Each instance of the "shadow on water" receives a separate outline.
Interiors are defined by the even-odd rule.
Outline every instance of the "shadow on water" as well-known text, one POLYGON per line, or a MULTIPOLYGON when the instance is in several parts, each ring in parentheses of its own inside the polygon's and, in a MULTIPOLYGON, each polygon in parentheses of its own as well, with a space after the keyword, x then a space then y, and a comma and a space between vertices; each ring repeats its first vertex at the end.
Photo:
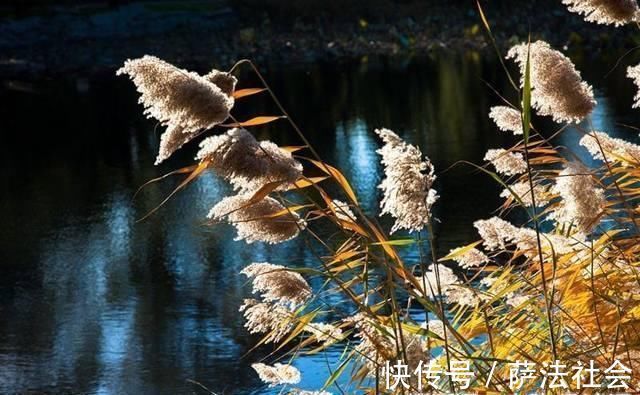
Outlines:
MULTIPOLYGON (((160 168, 152 166, 160 131, 153 122, 143 118, 132 84, 125 80, 103 75, 89 80, 66 80, 28 84, 5 83, 0 98, 4 142, 0 147, 0 219, 0 393, 35 391, 98 393, 183 393, 199 389, 187 380, 196 380, 217 393, 268 393, 249 366, 269 352, 268 348, 243 357, 257 340, 247 335, 237 309, 250 292, 239 272, 249 262, 267 261, 290 265, 315 265, 314 256, 299 239, 278 246, 250 245, 235 241, 231 226, 203 227, 202 222, 209 208, 231 189, 213 174, 206 174, 169 202, 160 212, 142 223, 135 222, 173 188, 173 180, 149 188, 133 202, 134 190, 149 179, 189 163, 197 144, 191 144, 160 168)), ((499 102, 482 80, 491 81, 499 91, 508 91, 500 68, 471 53, 462 56, 442 55, 411 61, 375 59, 349 64, 302 66, 286 70, 271 70, 265 74, 287 108, 326 160, 345 170, 368 213, 375 214, 380 196, 377 186, 381 178, 374 128, 389 127, 422 148, 441 172, 459 160, 481 161, 486 149, 509 145, 516 140, 495 130, 486 117, 489 107, 499 102)), ((487 216, 499 203, 497 185, 468 167, 459 166, 439 176, 436 186, 442 197, 436 209, 439 254, 476 239, 471 222, 487 216)), ((629 110, 608 97, 620 88, 631 97, 631 89, 615 78, 596 88, 602 106, 593 121, 604 128, 612 126, 611 119, 628 119, 629 110)), ((327 373, 327 362, 335 362, 339 354, 302 357, 297 362, 303 373, 302 389, 319 389, 327 373)), ((259 138, 269 138, 282 145, 300 144, 291 130, 283 123, 256 130, 259 138)), ((239 105, 238 113, 274 111, 264 98, 254 97, 239 105)), ((406 253, 409 263, 418 258, 406 253)))

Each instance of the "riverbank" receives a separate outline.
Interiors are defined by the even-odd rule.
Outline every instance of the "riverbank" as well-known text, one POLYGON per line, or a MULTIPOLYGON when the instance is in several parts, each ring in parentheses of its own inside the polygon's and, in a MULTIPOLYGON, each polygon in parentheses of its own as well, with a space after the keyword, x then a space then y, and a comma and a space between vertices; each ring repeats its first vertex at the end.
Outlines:
MULTIPOLYGON (((246 12, 225 1, 189 1, 177 3, 136 2, 116 7, 53 7, 37 15, 18 18, 4 17, 0 22, 0 72, 1 78, 57 76, 62 74, 82 76, 114 71, 125 59, 151 54, 191 68, 228 67, 239 59, 248 57, 262 64, 284 64, 329 61, 375 55, 421 56, 436 50, 485 50, 489 45, 477 12, 470 2, 463 5, 441 5, 407 15, 400 12, 382 21, 356 16, 344 16, 338 21, 325 18, 280 20, 268 15, 247 17, 246 12)), ((585 23, 580 16, 568 13, 559 2, 532 2, 514 7, 502 6, 496 7, 486 6, 486 12, 499 43, 505 47, 527 38, 530 29, 535 38, 542 38, 561 48, 580 48, 595 55, 615 48, 617 52, 635 46, 640 40, 639 30, 628 27, 618 29, 585 23), (536 12, 541 3, 546 4, 544 13, 536 12)))

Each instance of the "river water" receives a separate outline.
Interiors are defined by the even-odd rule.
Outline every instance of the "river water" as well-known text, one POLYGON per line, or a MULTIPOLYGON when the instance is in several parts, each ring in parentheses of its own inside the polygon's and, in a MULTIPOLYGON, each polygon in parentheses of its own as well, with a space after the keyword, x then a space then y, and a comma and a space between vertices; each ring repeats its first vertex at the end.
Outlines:
MULTIPOLYGON (((203 227, 204 216, 215 202, 233 191, 213 174, 205 174, 165 205, 157 214, 142 222, 135 222, 175 187, 175 179, 151 186, 133 201, 134 191, 147 180, 191 163, 197 144, 191 144, 160 167, 153 166, 160 130, 154 122, 143 118, 132 83, 110 75, 38 81, 4 81, 0 91, 0 114, 3 121, 0 158, 0 393, 30 392, 119 394, 124 393, 206 393, 196 382, 218 394, 248 394, 279 393, 262 385, 249 365, 270 353, 267 347, 245 355, 258 339, 247 335, 237 309, 251 291, 239 271, 249 263, 265 261, 294 266, 313 266, 318 264, 300 239, 272 247, 233 241, 235 231, 229 226, 203 227)), ((375 216, 380 195, 376 186, 382 178, 373 128, 389 127, 420 148, 431 158, 440 173, 461 159, 479 163, 487 149, 514 144, 514 137, 498 132, 487 117, 488 108, 500 102, 489 86, 503 93, 509 90, 500 65, 473 52, 459 55, 440 54, 420 59, 363 59, 357 62, 267 68, 265 75, 290 113, 325 160, 345 171, 367 212, 375 216)), ((474 220, 487 217, 500 203, 496 182, 467 166, 459 165, 439 175, 436 187, 442 196, 435 210, 438 255, 477 238, 472 226, 474 220)), ((581 61, 585 77, 592 79, 600 105, 592 118, 595 127, 632 139, 638 134, 619 125, 639 120, 629 107, 634 90, 621 67, 604 79, 607 67, 581 61)), ((329 366, 338 359, 338 350, 296 360, 303 375, 301 389, 320 389, 329 366)), ((283 122, 254 130, 257 136, 284 145, 301 144, 291 129, 283 122)), ((256 96, 238 104, 238 117, 274 113, 267 96, 256 96)), ((558 142, 576 150, 577 133, 569 131, 558 142)), ((240 86, 253 86, 256 80, 247 74, 240 86)))

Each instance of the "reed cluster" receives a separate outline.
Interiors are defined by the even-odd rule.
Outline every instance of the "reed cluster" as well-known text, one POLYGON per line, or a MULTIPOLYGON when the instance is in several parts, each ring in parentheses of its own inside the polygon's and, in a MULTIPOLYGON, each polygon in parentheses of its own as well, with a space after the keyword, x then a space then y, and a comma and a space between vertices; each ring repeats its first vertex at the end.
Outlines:
MULTIPOLYGON (((518 44, 505 53, 519 69, 518 103, 502 103, 491 108, 488 114, 499 130, 513 133, 514 146, 489 149, 484 159, 489 163, 476 168, 502 184, 504 202, 497 215, 475 221, 478 240, 442 254, 434 243, 432 207, 439 201, 434 185, 436 169, 420 150, 389 129, 374 130, 380 139, 379 153, 384 172, 380 215, 390 215, 395 222, 388 231, 361 209, 355 192, 342 172, 321 159, 250 61, 241 61, 229 72, 214 71, 204 76, 178 68, 151 56, 127 61, 119 73, 129 74, 139 90, 146 114, 165 124, 157 164, 204 131, 228 129, 201 141, 195 164, 171 174, 188 174, 179 189, 208 169, 229 182, 236 194, 222 199, 209 211, 209 226, 235 226, 238 242, 282 243, 303 236, 318 264, 304 269, 269 263, 250 263, 241 271, 251 283, 255 297, 240 305, 249 333, 261 335, 261 345, 275 343, 274 365, 257 362, 252 367, 265 383, 299 394, 328 394, 332 388, 342 391, 337 379, 348 375, 350 392, 393 393, 475 392, 524 393, 539 390, 540 380, 524 381, 514 390, 509 365, 522 360, 548 367, 561 362, 566 366, 582 366, 592 360, 603 368, 594 373, 597 378, 607 378, 615 361, 628 368, 625 392, 639 392, 640 370, 640 227, 640 146, 585 126, 597 105, 591 88, 569 58, 543 41, 518 44), (302 374, 293 365, 298 355, 319 352, 335 347, 343 351, 324 387, 314 392, 296 388, 302 374), (583 163, 549 139, 531 121, 532 110, 559 123, 559 134, 570 124, 582 133, 580 145, 596 162, 595 166, 583 163), (389 388, 383 377, 397 361, 403 361, 411 372, 425 364, 453 370, 463 361, 474 373, 468 382, 444 378, 437 383, 425 375, 412 375, 399 386, 389 388), (231 114, 234 102, 248 96, 267 93, 282 113, 238 122, 231 114), (269 141, 258 141, 251 129, 273 122, 288 122, 298 146, 279 146, 269 141), (236 75, 246 65, 265 84, 258 88, 236 89, 236 75), (397 248, 415 248, 421 257, 416 263, 402 260, 397 248), (527 218, 517 225, 502 217, 517 209, 527 218), (326 302, 336 293, 344 301, 339 308, 326 302), (395 231, 406 231, 404 238, 389 239, 395 231), (321 232, 333 226, 331 237, 321 232)), ((571 11, 583 14, 587 21, 618 25, 638 20, 636 1, 563 1, 571 11)), ((640 65, 628 66, 628 77, 640 86, 640 65)), ((556 391, 580 391, 566 379, 556 391)), ((640 92, 631 106, 640 107, 640 92)))

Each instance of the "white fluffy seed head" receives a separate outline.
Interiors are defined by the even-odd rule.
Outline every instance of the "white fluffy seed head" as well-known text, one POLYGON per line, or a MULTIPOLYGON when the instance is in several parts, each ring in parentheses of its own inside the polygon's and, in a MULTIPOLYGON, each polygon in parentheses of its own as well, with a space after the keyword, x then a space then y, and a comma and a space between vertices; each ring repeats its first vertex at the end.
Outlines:
POLYGON ((592 87, 582 80, 580 75, 571 60, 558 51, 551 48, 549 44, 543 41, 537 41, 529 45, 525 43, 514 46, 509 50, 507 58, 513 58, 520 67, 522 76, 520 85, 524 85, 524 79, 528 53, 530 60, 531 104, 541 116, 550 116, 557 122, 579 122, 589 115, 596 105, 592 87))
POLYGON ((633 80, 638 89, 638 91, 634 97, 634 101, 633 108, 640 108, 640 64, 628 67, 627 72, 627 77, 633 80))
POLYGON ((380 215, 389 214, 396 219, 390 233, 403 229, 410 231, 420 231, 429 221, 431 214, 431 208, 438 198, 437 192, 431 187, 435 180, 434 167, 427 157, 423 159, 421 151, 416 147, 405 142, 395 133, 387 129, 379 129, 375 131, 385 143, 377 152, 381 155, 384 168, 385 177, 379 186, 383 191, 384 195, 380 205, 382 209, 380 215))
POLYGON ((301 164, 292 157, 291 153, 281 149, 275 144, 269 141, 257 141, 249 131, 235 128, 224 134, 206 138, 200 144, 200 149, 196 156, 196 160, 208 160, 214 170, 232 184, 236 190, 247 191, 254 191, 269 183, 279 182, 283 183, 276 190, 285 190, 301 177, 303 168, 301 164))
POLYGON ((277 343, 285 337, 293 329, 292 314, 287 308, 282 305, 264 302, 260 302, 254 299, 246 299, 243 304, 238 310, 243 313, 246 320, 245 327, 251 334, 265 334, 265 343, 277 343))
POLYGON ((140 101, 145 107, 145 114, 149 117, 155 118, 168 128, 161 137, 160 150, 155 164, 159 164, 170 156, 178 149, 197 135, 201 130, 210 128, 226 120, 234 103, 234 99, 231 94, 235 86, 235 77, 223 72, 215 71, 217 78, 212 81, 195 73, 178 68, 153 56, 143 56, 142 58, 127 60, 122 68, 117 71, 117 75, 128 74, 141 94, 140 101), (223 89, 217 85, 216 81, 222 84, 223 89))
POLYGON ((599 187, 593 176, 589 174, 588 170, 584 168, 576 163, 570 163, 566 167, 558 176, 553 189, 562 199, 559 205, 549 217, 561 224, 573 226, 578 232, 588 232, 597 222, 604 209, 606 202, 603 189, 599 187))
MULTIPOLYGON (((508 246, 514 246, 518 252, 529 258, 538 259, 538 247, 536 231, 534 229, 517 227, 510 223, 498 217, 493 217, 486 220, 478 220, 474 224, 483 241, 484 247, 491 251, 506 250, 508 246)), ((580 246, 580 241, 576 236, 569 238, 556 234, 540 233, 540 241, 542 248, 543 257, 550 254, 561 255, 576 251, 580 246)))
POLYGON ((569 11, 583 15, 586 21, 601 24, 620 26, 640 20, 640 10, 636 0, 562 0, 563 4, 567 5, 569 11))
POLYGON ((276 200, 270 197, 266 197, 255 203, 249 203, 252 196, 251 192, 225 198, 215 205, 208 214, 208 218, 216 220, 226 220, 235 226, 237 233, 236 240, 243 240, 248 243, 261 242, 275 244, 290 240, 298 235, 300 229, 304 228, 306 224, 296 213, 287 211, 285 207, 276 200))
MULTIPOLYGON (((467 269, 480 266, 486 263, 490 262, 489 257, 481 251, 476 248, 471 248, 453 258, 461 267, 467 269)), ((454 254, 458 252, 465 247, 460 247, 450 251, 450 254, 454 254)))
POLYGON ((264 301, 271 302, 277 302, 289 306, 293 308, 306 302, 310 297, 312 293, 311 288, 307 282, 299 273, 288 270, 286 267, 267 263, 253 263, 241 271, 241 273, 252 279, 253 293, 260 293, 264 301))
POLYGON ((489 116, 495 123, 500 130, 504 131, 511 132, 515 135, 523 135, 522 119, 520 111, 506 106, 495 106, 490 109, 489 116))
POLYGON ((445 335, 445 327, 444 322, 438 319, 431 319, 427 322, 424 322, 419 326, 423 329, 425 329, 435 334, 441 338, 444 339, 445 335))
POLYGON ((330 203, 330 208, 337 218, 342 221, 351 222, 356 222, 356 217, 348 204, 342 201, 334 199, 330 203))
POLYGON ((489 149, 485 155, 484 160, 489 161, 493 164, 497 172, 506 176, 511 176, 521 174, 527 172, 527 164, 522 154, 518 152, 513 152, 502 149, 489 149))
POLYGON ((424 294, 431 298, 435 298, 439 296, 439 290, 442 291, 442 294, 446 294, 451 287, 460 283, 459 279, 451 269, 443 265, 432 265, 426 271, 423 275, 423 278, 417 280, 422 288, 423 282, 426 287, 424 294))
POLYGON ((603 132, 596 131, 583 136, 580 141, 580 145, 584 146, 595 160, 604 160, 605 155, 608 161, 618 162, 627 165, 637 165, 640 161, 640 146, 628 142, 618 138, 613 138, 603 132))
POLYGON ((272 366, 262 363, 255 363, 250 366, 256 371, 263 382, 269 384, 269 387, 286 384, 298 384, 302 378, 299 370, 293 366, 279 363, 276 363, 272 366))

